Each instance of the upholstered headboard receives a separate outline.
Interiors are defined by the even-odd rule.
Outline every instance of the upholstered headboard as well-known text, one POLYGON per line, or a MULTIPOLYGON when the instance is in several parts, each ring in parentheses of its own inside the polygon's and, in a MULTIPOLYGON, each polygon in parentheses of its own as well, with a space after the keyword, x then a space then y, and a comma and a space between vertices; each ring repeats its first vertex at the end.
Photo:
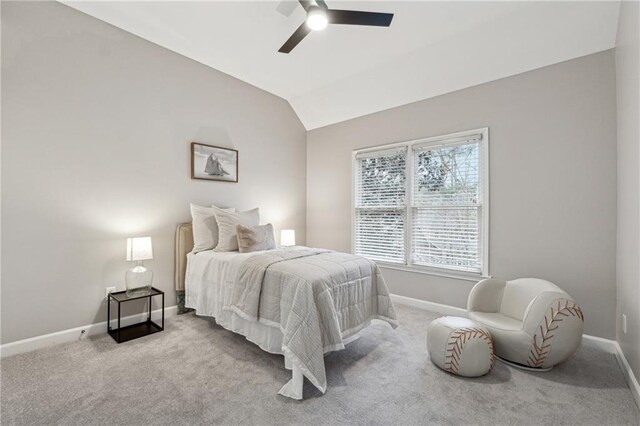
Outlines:
POLYGON ((192 223, 183 223, 178 225, 176 229, 175 250, 175 287, 177 291, 185 292, 185 277, 187 261, 186 255, 191 252, 194 246, 192 223))

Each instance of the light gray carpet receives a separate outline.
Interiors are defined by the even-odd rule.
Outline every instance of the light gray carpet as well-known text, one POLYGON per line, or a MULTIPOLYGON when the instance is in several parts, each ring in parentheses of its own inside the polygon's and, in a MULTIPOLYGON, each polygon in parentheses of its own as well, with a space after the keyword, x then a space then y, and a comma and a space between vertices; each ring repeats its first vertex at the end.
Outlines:
POLYGON ((323 396, 309 384, 305 382, 305 400, 301 402, 279 397, 276 392, 290 377, 281 356, 267 354, 241 336, 228 332, 211 321, 189 314, 170 321, 164 332, 119 345, 106 335, 81 342, 63 345, 3 359, 1 367, 1 424, 384 424, 640 424, 640 417, 614 356, 592 348, 581 348, 573 358, 548 373, 530 373, 498 363, 489 375, 478 379, 458 378, 440 370, 429 361, 425 349, 426 326, 437 314, 398 305, 400 327, 395 331, 385 324, 375 324, 345 350, 327 355, 328 392, 323 396))

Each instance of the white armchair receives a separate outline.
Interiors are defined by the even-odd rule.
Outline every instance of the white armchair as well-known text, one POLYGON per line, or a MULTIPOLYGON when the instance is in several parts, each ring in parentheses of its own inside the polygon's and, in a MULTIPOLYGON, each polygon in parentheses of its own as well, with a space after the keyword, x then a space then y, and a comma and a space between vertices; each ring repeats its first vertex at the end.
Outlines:
POLYGON ((581 309, 567 293, 552 283, 541 279, 525 278, 511 281, 503 281, 492 279, 483 280, 474 286, 469 296, 467 309, 469 318, 487 327, 493 337, 496 355, 506 360, 532 368, 547 369, 567 359, 577 348, 581 341, 584 317, 581 309))

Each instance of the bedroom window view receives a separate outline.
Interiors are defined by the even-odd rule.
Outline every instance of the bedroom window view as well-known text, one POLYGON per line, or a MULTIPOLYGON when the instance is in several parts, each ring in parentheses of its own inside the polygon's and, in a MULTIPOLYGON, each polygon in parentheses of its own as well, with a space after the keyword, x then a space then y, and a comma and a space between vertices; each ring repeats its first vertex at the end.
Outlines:
POLYGON ((355 253, 377 261, 401 264, 405 262, 406 184, 406 165, 407 147, 396 149, 365 153, 357 156, 356 197, 356 206, 355 217, 356 224, 355 253))
POLYGON ((355 153, 355 194, 354 253, 380 262, 410 266, 443 269, 479 274, 487 274, 485 233, 487 214, 485 179, 486 149, 486 132, 472 132, 409 143, 397 148, 360 152, 355 153), (411 162, 407 161, 408 150, 411 152, 411 162))

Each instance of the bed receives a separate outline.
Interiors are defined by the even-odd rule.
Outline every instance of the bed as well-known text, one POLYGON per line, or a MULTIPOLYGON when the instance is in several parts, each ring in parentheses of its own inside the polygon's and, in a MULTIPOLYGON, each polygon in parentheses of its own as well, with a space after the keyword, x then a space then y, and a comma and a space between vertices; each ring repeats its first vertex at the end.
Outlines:
POLYGON ((324 358, 326 353, 343 349, 352 341, 373 321, 383 321, 396 328, 396 314, 383 278, 375 263, 360 256, 326 250, 303 247, 290 247, 249 253, 205 251, 193 254, 193 238, 191 224, 179 224, 176 231, 176 287, 179 313, 192 309, 199 316, 213 317, 220 326, 244 336, 266 352, 284 355, 285 367, 292 371, 292 379, 279 390, 280 395, 301 400, 304 376, 324 394, 327 385, 324 358))

